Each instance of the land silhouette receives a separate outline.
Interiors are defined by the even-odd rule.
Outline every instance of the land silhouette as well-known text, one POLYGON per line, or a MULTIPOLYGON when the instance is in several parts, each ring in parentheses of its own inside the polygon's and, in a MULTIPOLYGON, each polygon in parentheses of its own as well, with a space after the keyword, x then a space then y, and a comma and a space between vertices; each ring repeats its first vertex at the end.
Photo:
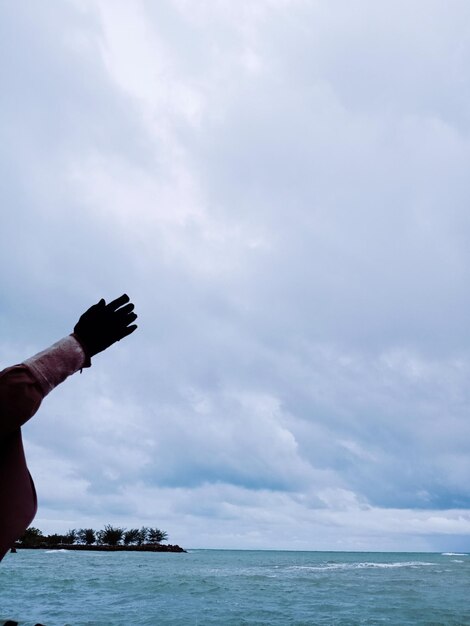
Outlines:
POLYGON ((104 551, 134 551, 157 552, 187 552, 182 547, 165 543, 168 539, 168 533, 158 528, 145 527, 128 529, 114 526, 108 524, 102 530, 96 531, 91 528, 73 529, 64 534, 56 534, 44 535, 41 530, 35 527, 29 527, 14 545, 13 551, 20 549, 58 549, 104 551))

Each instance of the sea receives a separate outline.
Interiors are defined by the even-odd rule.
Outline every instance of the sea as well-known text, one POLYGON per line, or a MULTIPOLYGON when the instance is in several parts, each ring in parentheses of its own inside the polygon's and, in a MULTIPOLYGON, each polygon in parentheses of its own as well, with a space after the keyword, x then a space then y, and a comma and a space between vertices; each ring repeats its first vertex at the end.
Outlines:
POLYGON ((83 552, 60 550, 18 550, 17 554, 8 554, 0 565, 0 625, 10 618, 23 626, 41 624, 45 626, 219 626, 264 625, 295 626, 326 625, 330 626, 389 625, 470 626, 470 555, 455 553, 376 553, 203 550, 189 550, 187 554, 131 552, 83 552))

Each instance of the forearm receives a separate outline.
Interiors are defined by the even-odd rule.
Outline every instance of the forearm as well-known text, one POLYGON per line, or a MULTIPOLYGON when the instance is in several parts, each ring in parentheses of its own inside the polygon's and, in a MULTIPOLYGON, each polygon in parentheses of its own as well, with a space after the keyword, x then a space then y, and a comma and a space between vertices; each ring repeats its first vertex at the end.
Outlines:
POLYGON ((85 365, 85 354, 79 342, 72 336, 68 336, 47 349, 28 359, 21 364, 3 370, 0 374, 0 441, 19 428, 35 414, 39 407, 43 398, 56 386, 62 382, 69 376, 85 365))
POLYGON ((84 351, 80 343, 72 334, 60 340, 45 350, 24 361, 24 365, 27 367, 39 384, 43 392, 44 396, 61 383, 69 376, 87 365, 87 359, 84 351))

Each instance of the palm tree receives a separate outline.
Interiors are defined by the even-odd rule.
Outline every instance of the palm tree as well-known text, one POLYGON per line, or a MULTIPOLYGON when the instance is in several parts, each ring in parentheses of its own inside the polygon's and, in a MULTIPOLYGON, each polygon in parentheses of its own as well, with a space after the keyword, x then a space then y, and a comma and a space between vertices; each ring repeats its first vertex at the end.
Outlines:
POLYGON ((157 528, 150 528, 148 532, 148 542, 151 544, 159 544, 163 541, 166 541, 168 538, 168 533, 157 528))
POLYGON ((119 527, 115 528, 108 524, 105 528, 97 533, 97 538, 99 543, 114 546, 118 545, 121 541, 123 537, 125 529, 119 527))
POLYGON ((77 531, 74 529, 72 529, 67 532, 65 536, 66 542, 68 544, 74 544, 77 540, 78 536, 77 535, 77 531))
POLYGON ((44 539, 42 532, 38 529, 34 527, 29 527, 24 533, 20 539, 21 543, 26 546, 30 547, 31 546, 39 545, 44 539))
POLYGON ((82 543, 88 545, 92 545, 96 540, 96 534, 94 530, 95 529, 88 528, 90 529, 80 529, 77 534, 78 536, 78 540, 82 543))
POLYGON ((139 532, 139 533, 137 541, 137 545, 141 545, 146 543, 147 537, 149 530, 149 528, 142 526, 139 532))
POLYGON ((130 529, 124 533, 123 541, 125 545, 134 544, 138 543, 139 539, 140 532, 139 529, 130 529))
POLYGON ((66 536, 54 533, 45 537, 45 541, 47 545, 52 546, 67 543, 69 543, 66 536))

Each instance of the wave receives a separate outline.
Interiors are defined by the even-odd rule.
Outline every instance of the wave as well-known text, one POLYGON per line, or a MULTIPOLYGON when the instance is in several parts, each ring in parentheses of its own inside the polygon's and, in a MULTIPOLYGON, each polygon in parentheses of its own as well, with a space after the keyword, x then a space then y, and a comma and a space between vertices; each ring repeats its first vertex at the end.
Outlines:
POLYGON ((347 563, 328 563, 316 566, 292 566, 287 569, 316 571, 335 570, 366 569, 373 569, 406 568, 404 567, 412 568, 435 565, 434 563, 421 561, 408 561, 404 562, 381 563, 371 562, 347 563))
POLYGON ((69 550, 65 549, 53 549, 51 550, 46 550, 46 553, 66 553, 70 552, 69 550))
POLYGON ((444 552, 446 553, 441 553, 442 556, 468 556, 468 554, 466 553, 462 553, 448 552, 444 552))

